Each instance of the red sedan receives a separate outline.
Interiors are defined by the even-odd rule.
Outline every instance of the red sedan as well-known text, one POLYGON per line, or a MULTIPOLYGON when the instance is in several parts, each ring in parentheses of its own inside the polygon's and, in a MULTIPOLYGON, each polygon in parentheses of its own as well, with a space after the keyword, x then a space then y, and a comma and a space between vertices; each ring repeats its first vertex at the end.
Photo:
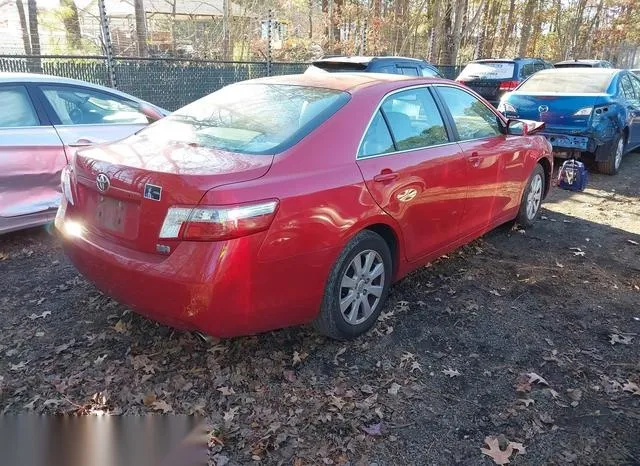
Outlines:
POLYGON ((378 318, 391 285, 412 270, 512 219, 529 226, 536 218, 549 187, 553 161, 548 141, 534 134, 543 124, 529 121, 506 120, 471 90, 446 80, 370 74, 308 74, 261 79, 234 84, 197 101, 124 140, 80 151, 63 173, 64 200, 55 222, 63 237, 65 251, 76 267, 102 291, 150 318, 175 327, 198 330, 222 338, 312 322, 319 331, 336 339, 350 339, 368 330, 378 318))

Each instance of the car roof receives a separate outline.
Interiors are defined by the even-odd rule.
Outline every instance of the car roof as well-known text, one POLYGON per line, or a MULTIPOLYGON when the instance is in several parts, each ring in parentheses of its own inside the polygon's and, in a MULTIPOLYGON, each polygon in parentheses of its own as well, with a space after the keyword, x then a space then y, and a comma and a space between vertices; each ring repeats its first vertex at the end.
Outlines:
POLYGON ((341 73, 322 73, 285 75, 259 78, 234 84, 239 85, 246 83, 262 83, 305 86, 331 89, 341 91, 355 91, 359 89, 382 83, 399 82, 407 81, 408 85, 412 81, 420 83, 441 82, 450 82, 440 78, 421 77, 396 74, 373 73, 367 72, 345 72, 341 73))
POLYGON ((491 58, 471 60, 469 63, 497 62, 503 62, 514 63, 524 61, 544 61, 543 59, 532 57, 516 57, 514 58, 491 58))
POLYGON ((425 61, 420 59, 408 57, 396 56, 332 56, 328 57, 324 57, 313 62, 341 62, 348 63, 367 64, 376 61, 412 61, 418 63, 426 63, 425 61))
POLYGON ((572 64, 576 63, 580 64, 597 64, 605 62, 604 60, 590 59, 576 59, 572 60, 566 60, 554 63, 557 65, 568 64, 572 64))
POLYGON ((586 73, 592 75, 608 75, 612 76, 624 70, 613 68, 571 68, 568 67, 564 68, 552 68, 539 71, 535 74, 565 74, 586 73))
MULTIPOLYGON (((108 92, 141 103, 143 102, 148 103, 132 95, 119 91, 115 89, 76 79, 44 74, 31 73, 9 72, 0 72, 0 84, 5 83, 13 83, 17 82, 26 83, 40 83, 76 85, 91 88, 99 91, 108 92)), ((154 105, 154 107, 161 108, 154 105)))

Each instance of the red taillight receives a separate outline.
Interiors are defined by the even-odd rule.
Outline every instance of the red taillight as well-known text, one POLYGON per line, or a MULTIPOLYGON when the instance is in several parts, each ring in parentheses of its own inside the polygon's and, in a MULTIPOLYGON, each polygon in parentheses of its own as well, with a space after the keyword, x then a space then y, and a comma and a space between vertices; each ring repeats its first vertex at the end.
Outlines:
POLYGON ((223 206, 171 207, 167 213, 160 234, 160 239, 180 239, 194 241, 215 241, 226 240, 240 237, 266 230, 274 219, 278 204, 278 200, 267 200, 253 203, 223 206))
POLYGON ((511 91, 515 90, 520 83, 519 81, 505 81, 501 83, 500 84, 499 89, 502 91, 511 91))

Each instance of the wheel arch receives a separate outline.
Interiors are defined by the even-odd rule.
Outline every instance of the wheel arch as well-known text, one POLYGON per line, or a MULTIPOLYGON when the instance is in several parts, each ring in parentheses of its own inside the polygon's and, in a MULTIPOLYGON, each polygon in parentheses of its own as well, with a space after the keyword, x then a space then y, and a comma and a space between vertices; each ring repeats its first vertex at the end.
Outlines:
POLYGON ((403 248, 401 235, 399 233, 395 228, 388 223, 378 221, 378 222, 363 226, 356 234, 360 231, 367 230, 371 231, 382 237, 387 244, 390 250, 393 264, 392 274, 394 282, 398 274, 399 268, 403 255, 403 248))
POLYGON ((552 170, 552 164, 547 158, 543 156, 536 162, 541 165, 544 171, 545 177, 545 184, 544 199, 548 195, 551 186, 552 170))

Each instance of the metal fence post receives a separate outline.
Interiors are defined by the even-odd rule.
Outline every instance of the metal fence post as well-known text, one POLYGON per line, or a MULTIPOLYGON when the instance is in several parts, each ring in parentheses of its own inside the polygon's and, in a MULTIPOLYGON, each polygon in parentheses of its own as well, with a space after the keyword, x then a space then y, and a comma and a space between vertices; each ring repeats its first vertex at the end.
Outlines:
POLYGON ((272 10, 270 9, 268 10, 267 31, 267 76, 271 76, 272 52, 272 10))
POLYGON ((117 89, 117 85, 114 65, 115 65, 113 54, 112 43, 110 35, 108 20, 104 0, 98 0, 98 4, 103 42, 103 45, 106 57, 107 73, 109 86, 117 89))

